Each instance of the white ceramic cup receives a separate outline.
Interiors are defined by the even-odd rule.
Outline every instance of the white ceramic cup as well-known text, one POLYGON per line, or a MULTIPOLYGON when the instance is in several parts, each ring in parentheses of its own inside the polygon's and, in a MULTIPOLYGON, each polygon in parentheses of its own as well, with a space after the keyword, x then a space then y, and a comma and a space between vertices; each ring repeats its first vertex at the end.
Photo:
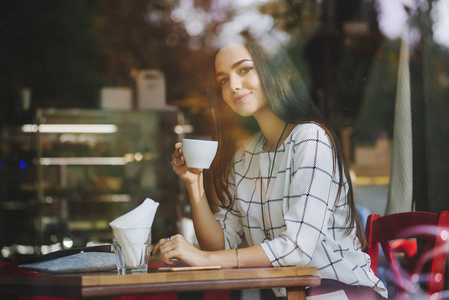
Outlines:
POLYGON ((192 168, 208 169, 210 166, 216 154, 218 143, 217 141, 204 140, 194 139, 183 139, 182 141, 183 153, 187 167, 192 168))

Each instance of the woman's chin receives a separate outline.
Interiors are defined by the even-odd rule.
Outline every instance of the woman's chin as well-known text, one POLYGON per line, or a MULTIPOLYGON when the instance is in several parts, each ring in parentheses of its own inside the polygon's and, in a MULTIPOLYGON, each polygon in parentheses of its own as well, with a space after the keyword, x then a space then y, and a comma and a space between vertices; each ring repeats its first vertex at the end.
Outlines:
POLYGON ((241 106, 239 107, 233 107, 233 111, 239 115, 243 117, 247 117, 252 116, 254 115, 255 111, 254 109, 250 109, 246 107, 241 106))

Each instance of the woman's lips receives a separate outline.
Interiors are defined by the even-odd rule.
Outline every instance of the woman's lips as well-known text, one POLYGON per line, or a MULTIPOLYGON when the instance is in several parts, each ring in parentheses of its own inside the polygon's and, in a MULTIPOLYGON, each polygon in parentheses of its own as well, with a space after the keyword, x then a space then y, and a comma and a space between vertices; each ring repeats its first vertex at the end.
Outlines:
POLYGON ((244 101, 250 94, 251 93, 247 93, 247 94, 240 95, 234 98, 233 101, 236 104, 238 104, 244 101))

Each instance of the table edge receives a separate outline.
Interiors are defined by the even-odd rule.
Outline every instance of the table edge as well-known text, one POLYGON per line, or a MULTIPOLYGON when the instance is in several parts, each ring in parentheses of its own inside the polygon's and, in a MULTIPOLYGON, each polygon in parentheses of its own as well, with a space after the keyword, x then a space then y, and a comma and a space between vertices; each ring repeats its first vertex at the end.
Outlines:
POLYGON ((319 286, 321 283, 321 277, 312 275, 310 276, 303 276, 284 278, 274 278, 269 280, 265 279, 250 279, 242 280, 240 279, 226 280, 195 281, 187 282, 165 283, 128 285, 124 288, 123 286, 115 286, 109 287, 101 286, 94 286, 84 287, 81 292, 82 296, 87 298, 96 297, 120 296, 141 294, 170 293, 177 293, 199 291, 226 290, 261 289, 286 288, 305 289, 310 286, 319 286), (214 285, 216 281, 220 282, 220 285, 214 285), (173 292, 174 288, 176 288, 176 292, 173 292))
POLYGON ((145 284, 149 283, 153 284, 158 283, 163 283, 167 281, 167 275, 174 279, 170 281, 177 282, 208 281, 213 280, 232 280, 255 279, 261 278, 265 280, 270 280, 280 277, 284 278, 291 277, 306 276, 317 275, 317 267, 275 267, 273 268, 253 268, 231 269, 196 271, 189 271, 171 272, 169 275, 165 272, 161 272, 138 274, 134 274, 118 275, 114 272, 106 273, 92 273, 54 274, 37 274, 15 275, 0 275, 0 286, 10 285, 13 286, 55 286, 71 287, 106 286, 145 284), (206 278, 200 280, 199 277, 206 278))

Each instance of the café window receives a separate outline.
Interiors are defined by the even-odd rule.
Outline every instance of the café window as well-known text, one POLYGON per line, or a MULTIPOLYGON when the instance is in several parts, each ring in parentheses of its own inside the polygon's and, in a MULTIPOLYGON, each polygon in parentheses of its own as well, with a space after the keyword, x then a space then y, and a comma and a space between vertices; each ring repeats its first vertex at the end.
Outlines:
MULTIPOLYGON (((97 189, 96 199, 109 199, 106 195, 115 195, 117 216, 148 196, 171 204, 161 207, 157 237, 180 231, 178 225, 190 217, 186 193, 178 179, 155 166, 170 169, 168 154, 176 140, 185 137, 211 137, 210 113, 207 101, 207 69, 218 46, 239 36, 254 38, 273 52, 278 45, 284 48, 302 76, 317 107, 335 125, 351 170, 358 205, 380 215, 401 210, 441 211, 449 209, 447 184, 449 113, 449 1, 329 0, 255 0, 239 1, 209 0, 203 1, 120 1, 112 5, 104 1, 55 1, 43 4, 22 1, 6 4, 1 24, 6 24, 0 37, 4 50, 1 55, 3 75, 0 81, 0 247, 3 258, 17 253, 17 245, 32 246, 21 254, 31 254, 42 245, 58 244, 66 248, 65 237, 76 243, 73 227, 87 231, 80 243, 89 243, 90 231, 107 228, 106 214, 99 217, 99 202, 90 202, 80 211, 81 194, 97 189), (87 118, 90 123, 116 125, 116 133, 42 133, 36 126, 64 116, 72 118, 78 114, 79 118, 69 124, 80 123, 87 118), (66 161, 44 160, 57 157, 97 158, 96 167, 75 167, 66 161), (135 160, 149 164, 138 176, 123 166, 139 163, 135 160), (97 167, 104 157, 118 157, 122 165, 97 167), (150 103, 154 98, 145 96, 145 90, 157 91, 158 107, 150 103), (75 182, 84 182, 80 189, 70 185, 75 182), (43 181, 51 188, 45 192, 41 185, 43 181), (145 135, 144 140, 136 135, 139 131, 145 135), (90 216, 87 221, 75 215, 90 216)), ((254 121, 229 114, 229 132, 239 142, 255 131, 254 121)), ((57 122, 68 124, 67 119, 57 122)))

